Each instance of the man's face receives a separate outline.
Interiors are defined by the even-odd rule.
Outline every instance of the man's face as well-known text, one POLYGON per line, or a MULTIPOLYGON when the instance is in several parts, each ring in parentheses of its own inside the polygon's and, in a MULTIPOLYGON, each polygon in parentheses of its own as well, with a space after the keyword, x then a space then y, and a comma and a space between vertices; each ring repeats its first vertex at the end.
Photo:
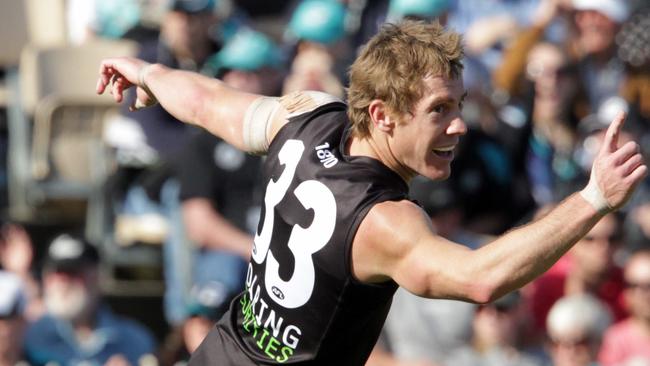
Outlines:
POLYGON ((625 298, 631 314, 635 317, 645 322, 650 323, 650 255, 638 255, 633 257, 627 265, 624 274, 626 283, 625 298))
POLYGON ((49 313, 53 316, 67 320, 75 320, 95 304, 98 295, 96 275, 96 271, 87 268, 86 270, 73 272, 56 270, 47 272, 44 277, 44 302, 49 313))
POLYGON ((446 179, 450 174, 450 165, 454 155, 453 151, 457 145, 460 137, 466 133, 467 128, 461 117, 461 105, 465 92, 461 78, 452 79, 440 76, 428 76, 423 81, 424 92, 422 98, 412 107, 412 113, 408 113, 399 118, 389 138, 389 146, 392 153, 405 168, 414 175, 419 174, 434 180, 446 179))
POLYGON ((599 12, 591 10, 586 10, 582 11, 578 11, 575 16, 575 21, 579 34, 579 43, 583 51, 588 55, 597 54, 609 50, 614 44, 614 39, 617 32, 618 26, 615 22, 603 14, 599 12))
POLYGON ((598 347, 596 343, 590 340, 583 330, 576 329, 566 334, 554 334, 550 335, 550 353, 554 366, 591 366, 596 359, 598 351, 598 347))
POLYGON ((207 48, 211 42, 207 30, 216 22, 214 16, 210 13, 204 12, 195 14, 178 11, 170 11, 166 16, 161 28, 161 32, 163 37, 175 55, 185 57, 191 56, 193 51, 199 48, 207 48))

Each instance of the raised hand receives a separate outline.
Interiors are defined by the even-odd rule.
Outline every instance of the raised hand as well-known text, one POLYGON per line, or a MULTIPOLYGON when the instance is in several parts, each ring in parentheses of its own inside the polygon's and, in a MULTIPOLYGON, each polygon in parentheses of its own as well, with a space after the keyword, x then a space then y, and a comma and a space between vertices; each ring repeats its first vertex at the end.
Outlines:
POLYGON ((33 248, 31 240, 24 228, 18 225, 12 224, 8 224, 2 227, 0 234, 1 235, 0 246, 0 263, 4 269, 22 275, 28 274, 33 260, 33 248))
POLYGON ((644 162, 638 143, 629 142, 622 146, 618 146, 619 135, 625 120, 625 113, 620 113, 612 122, 606 132, 603 144, 594 161, 589 184, 581 193, 587 200, 599 210, 609 210, 616 209, 625 204, 637 186, 647 174, 647 166, 644 162))
POLYGON ((97 94, 103 94, 107 87, 117 103, 121 103, 124 98, 124 91, 136 85, 136 99, 135 104, 131 106, 132 110, 155 104, 156 100, 150 93, 144 82, 144 77, 150 64, 144 61, 134 58, 123 57, 106 59, 101 62, 99 72, 99 77, 96 88, 97 94))

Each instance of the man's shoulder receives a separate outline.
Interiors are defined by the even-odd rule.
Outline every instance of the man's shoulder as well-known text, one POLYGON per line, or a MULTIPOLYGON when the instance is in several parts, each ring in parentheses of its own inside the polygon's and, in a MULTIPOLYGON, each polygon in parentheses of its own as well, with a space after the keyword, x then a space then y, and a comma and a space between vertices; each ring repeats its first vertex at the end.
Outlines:
POLYGON ((57 320, 48 314, 44 314, 34 321, 29 324, 26 331, 26 340, 37 338, 48 337, 52 337, 51 334, 58 334, 57 329, 57 320))

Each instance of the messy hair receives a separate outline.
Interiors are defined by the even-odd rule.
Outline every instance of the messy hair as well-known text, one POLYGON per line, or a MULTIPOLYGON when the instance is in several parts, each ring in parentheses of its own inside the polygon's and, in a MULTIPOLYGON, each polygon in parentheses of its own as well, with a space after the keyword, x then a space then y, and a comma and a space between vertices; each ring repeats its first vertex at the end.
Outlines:
POLYGON ((411 112, 413 106, 423 95, 423 78, 432 75, 459 78, 462 72, 463 49, 461 43, 461 36, 457 33, 445 30, 438 22, 427 23, 422 21, 406 20, 396 24, 387 24, 364 46, 359 55, 350 68, 349 74, 350 84, 348 91, 348 115, 352 125, 352 133, 361 138, 369 136, 371 123, 368 108, 372 100, 377 99, 384 101, 391 112, 401 115, 411 112))

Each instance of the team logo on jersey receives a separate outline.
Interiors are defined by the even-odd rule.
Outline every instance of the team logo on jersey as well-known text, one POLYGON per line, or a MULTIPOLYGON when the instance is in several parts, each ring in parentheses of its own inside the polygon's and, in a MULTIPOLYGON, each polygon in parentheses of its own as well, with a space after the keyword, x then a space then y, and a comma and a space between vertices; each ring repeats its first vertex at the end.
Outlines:
POLYGON ((330 146, 328 142, 323 144, 315 147, 317 157, 321 163, 325 168, 330 168, 337 164, 338 160, 330 150, 330 146))
POLYGON ((284 300, 285 297, 281 290, 275 286, 272 286, 272 291, 273 295, 274 295, 278 298, 282 300, 284 300))

